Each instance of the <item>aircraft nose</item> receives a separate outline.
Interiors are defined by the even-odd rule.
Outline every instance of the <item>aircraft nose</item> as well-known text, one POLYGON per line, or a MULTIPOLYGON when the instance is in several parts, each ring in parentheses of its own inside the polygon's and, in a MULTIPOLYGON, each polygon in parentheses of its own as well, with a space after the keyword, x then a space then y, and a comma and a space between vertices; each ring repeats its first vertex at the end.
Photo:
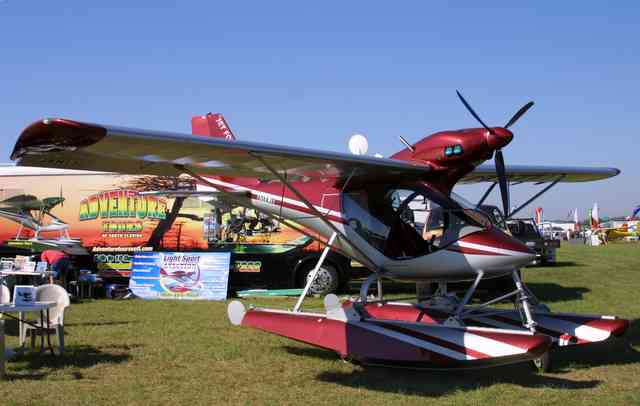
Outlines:
POLYGON ((484 252, 487 255, 494 255, 501 258, 511 266, 518 267, 529 263, 535 259, 536 254, 522 242, 508 235, 500 230, 494 228, 492 229, 472 234, 464 237, 460 240, 459 245, 484 252))
POLYGON ((500 127, 492 128, 493 133, 489 133, 487 137, 487 142, 489 146, 495 150, 499 149, 505 146, 511 142, 513 138, 513 133, 509 130, 505 128, 500 127))

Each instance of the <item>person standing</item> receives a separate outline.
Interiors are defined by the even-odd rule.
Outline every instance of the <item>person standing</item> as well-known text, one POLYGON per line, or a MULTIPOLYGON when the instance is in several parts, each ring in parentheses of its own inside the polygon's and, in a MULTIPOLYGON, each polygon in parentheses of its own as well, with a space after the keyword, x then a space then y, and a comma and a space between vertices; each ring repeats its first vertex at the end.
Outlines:
POLYGON ((49 249, 51 250, 46 250, 41 253, 41 261, 47 262, 51 271, 53 272, 53 277, 60 280, 66 288, 70 272, 71 264, 70 258, 63 248, 63 250, 59 250, 49 249))

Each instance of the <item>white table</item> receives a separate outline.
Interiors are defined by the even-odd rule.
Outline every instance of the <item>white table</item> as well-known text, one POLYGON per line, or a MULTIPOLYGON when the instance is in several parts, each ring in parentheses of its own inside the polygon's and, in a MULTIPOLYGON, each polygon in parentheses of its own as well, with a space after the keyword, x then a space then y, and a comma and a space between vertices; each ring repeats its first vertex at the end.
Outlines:
MULTIPOLYGON (((0 313, 19 313, 40 312, 40 326, 46 326, 47 332, 47 341, 49 348, 53 355, 53 348, 51 345, 49 333, 49 309, 56 306, 56 302, 34 302, 33 304, 25 305, 16 305, 12 304, 0 305, 0 313)), ((0 379, 4 378, 5 372, 5 338, 4 327, 5 317, 0 318, 0 379)), ((41 334, 41 351, 44 350, 44 334, 41 334)))
MULTIPOLYGON (((21 271, 9 270, 0 270, 0 285, 4 284, 4 279, 9 276, 23 276, 34 277, 38 276, 44 278, 52 275, 52 271, 40 272, 21 271)), ((3 301, 2 294, 2 290, 0 288, 0 305, 3 301)), ((53 283, 53 281, 49 279, 49 283, 53 283)))

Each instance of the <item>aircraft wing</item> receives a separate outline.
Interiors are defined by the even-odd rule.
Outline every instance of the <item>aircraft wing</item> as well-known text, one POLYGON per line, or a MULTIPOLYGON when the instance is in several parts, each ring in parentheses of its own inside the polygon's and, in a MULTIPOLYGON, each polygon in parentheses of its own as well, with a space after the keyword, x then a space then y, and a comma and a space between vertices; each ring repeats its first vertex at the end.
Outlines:
MULTIPOLYGON (((559 166, 517 165, 506 165, 506 175, 509 182, 516 183, 540 183, 553 182, 559 179, 560 182, 584 182, 600 180, 612 177, 618 175, 621 171, 615 168, 601 167, 581 167, 559 166)), ((480 165, 472 172, 468 174, 459 181, 460 184, 468 184, 484 182, 498 182, 497 174, 494 165, 489 163, 480 165)))
POLYGON ((40 203, 40 201, 35 195, 31 195, 19 194, 21 195, 16 195, 1 201, 0 206, 5 207, 14 207, 20 209, 27 205, 36 203, 40 203))
MULTIPOLYGON (((175 197, 209 197, 214 198, 225 194, 215 191, 206 191, 184 190, 156 190, 152 191, 143 191, 138 193, 139 195, 150 196, 157 196, 174 198, 175 197)), ((241 194, 244 196, 247 194, 241 194)))
POLYGON ((200 175, 242 176, 270 180, 278 178, 267 168, 266 164, 291 180, 310 178, 348 178, 366 180, 392 180, 423 179, 429 171, 428 167, 415 165, 394 160, 251 142, 235 141, 231 142, 215 138, 77 122, 64 119, 45 119, 31 125, 22 132, 11 156, 19 165, 102 171, 130 174, 173 175, 181 173, 181 166, 200 175))

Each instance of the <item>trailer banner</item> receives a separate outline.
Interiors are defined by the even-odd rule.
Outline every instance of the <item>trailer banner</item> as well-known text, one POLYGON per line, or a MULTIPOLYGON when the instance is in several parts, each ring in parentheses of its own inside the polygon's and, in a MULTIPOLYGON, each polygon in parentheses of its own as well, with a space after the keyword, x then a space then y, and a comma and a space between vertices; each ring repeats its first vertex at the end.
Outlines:
POLYGON ((230 252, 141 252, 134 255, 132 270, 129 287, 133 294, 144 299, 214 300, 225 300, 227 296, 230 261, 230 252))

